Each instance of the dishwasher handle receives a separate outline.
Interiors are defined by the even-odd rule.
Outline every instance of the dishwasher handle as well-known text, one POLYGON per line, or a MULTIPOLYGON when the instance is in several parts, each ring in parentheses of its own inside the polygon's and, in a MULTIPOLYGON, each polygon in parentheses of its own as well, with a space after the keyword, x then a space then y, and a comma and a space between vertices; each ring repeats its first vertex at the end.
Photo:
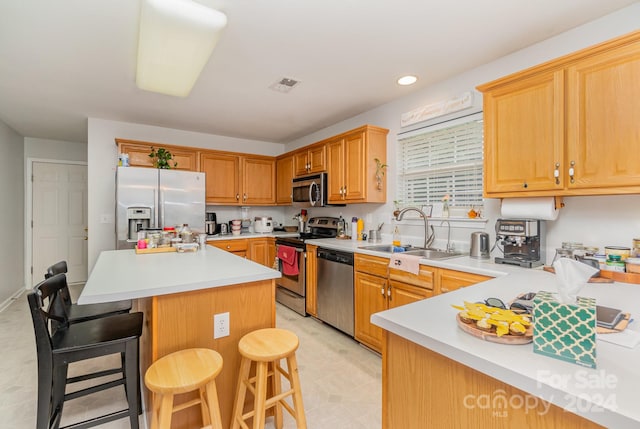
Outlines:
POLYGON ((353 253, 349 252, 338 251, 324 248, 318 248, 317 255, 318 259, 324 259, 330 261, 339 263, 354 266, 354 257, 353 253))

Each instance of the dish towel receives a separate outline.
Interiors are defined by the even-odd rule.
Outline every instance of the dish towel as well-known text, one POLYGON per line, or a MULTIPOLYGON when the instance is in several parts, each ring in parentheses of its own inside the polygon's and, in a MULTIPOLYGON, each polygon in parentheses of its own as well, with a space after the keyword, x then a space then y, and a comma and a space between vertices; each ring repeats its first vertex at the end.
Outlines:
POLYGON ((418 276, 420 267, 420 256, 414 255, 409 255, 402 253, 394 253, 390 258, 389 267, 398 269, 409 272, 418 276))
POLYGON ((298 263, 298 253, 294 247, 288 246, 280 245, 278 246, 277 257, 282 261, 283 273, 285 275, 293 276, 299 274, 298 263))

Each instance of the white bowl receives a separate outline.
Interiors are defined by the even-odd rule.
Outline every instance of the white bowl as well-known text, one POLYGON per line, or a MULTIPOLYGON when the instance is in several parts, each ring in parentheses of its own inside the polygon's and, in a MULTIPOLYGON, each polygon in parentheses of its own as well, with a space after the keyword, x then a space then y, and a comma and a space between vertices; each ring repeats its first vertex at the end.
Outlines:
POLYGON ((241 230, 232 230, 232 235, 236 235, 236 236, 241 234, 241 230))

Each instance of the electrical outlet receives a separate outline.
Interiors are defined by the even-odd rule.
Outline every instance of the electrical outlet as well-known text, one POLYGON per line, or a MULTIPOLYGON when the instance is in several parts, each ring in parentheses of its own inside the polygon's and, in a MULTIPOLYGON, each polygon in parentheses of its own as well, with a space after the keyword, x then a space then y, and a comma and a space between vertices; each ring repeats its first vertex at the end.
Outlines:
POLYGON ((230 335, 230 331, 229 312, 224 313, 216 314, 214 316, 214 339, 219 339, 217 338, 225 337, 230 335))

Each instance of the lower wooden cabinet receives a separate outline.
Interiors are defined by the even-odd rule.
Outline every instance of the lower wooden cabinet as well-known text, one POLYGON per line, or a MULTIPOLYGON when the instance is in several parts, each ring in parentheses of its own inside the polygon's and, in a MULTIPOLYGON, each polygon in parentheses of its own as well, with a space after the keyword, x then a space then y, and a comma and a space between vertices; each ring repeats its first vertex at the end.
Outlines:
POLYGON ((312 316, 317 317, 317 252, 318 246, 306 244, 306 249, 306 292, 305 296, 306 302, 306 312, 312 316))
POLYGON ((355 254, 354 290, 355 312, 355 339, 374 350, 382 352, 383 330, 370 322, 371 315, 378 312, 408 304, 462 287, 467 286, 487 280, 492 277, 424 265, 420 264, 420 270, 417 275, 401 270, 388 267, 389 259, 375 256, 355 254))
POLYGON ((276 252, 275 247, 275 238, 271 237, 255 238, 220 240, 213 240, 206 242, 210 245, 217 247, 221 249, 235 254, 266 266, 270 268, 273 267, 276 252))
POLYGON ((382 351, 383 330, 370 322, 371 315, 377 312, 418 301, 433 296, 433 274, 427 266, 421 266, 420 274, 416 275, 402 271, 388 268, 389 259, 367 255, 355 254, 354 292, 355 312, 355 335, 356 340, 378 352, 382 351))
POLYGON ((249 246, 247 255, 248 259, 268 267, 272 268, 274 264, 276 254, 275 245, 275 238, 271 237, 266 238, 250 239, 249 242, 249 246))

